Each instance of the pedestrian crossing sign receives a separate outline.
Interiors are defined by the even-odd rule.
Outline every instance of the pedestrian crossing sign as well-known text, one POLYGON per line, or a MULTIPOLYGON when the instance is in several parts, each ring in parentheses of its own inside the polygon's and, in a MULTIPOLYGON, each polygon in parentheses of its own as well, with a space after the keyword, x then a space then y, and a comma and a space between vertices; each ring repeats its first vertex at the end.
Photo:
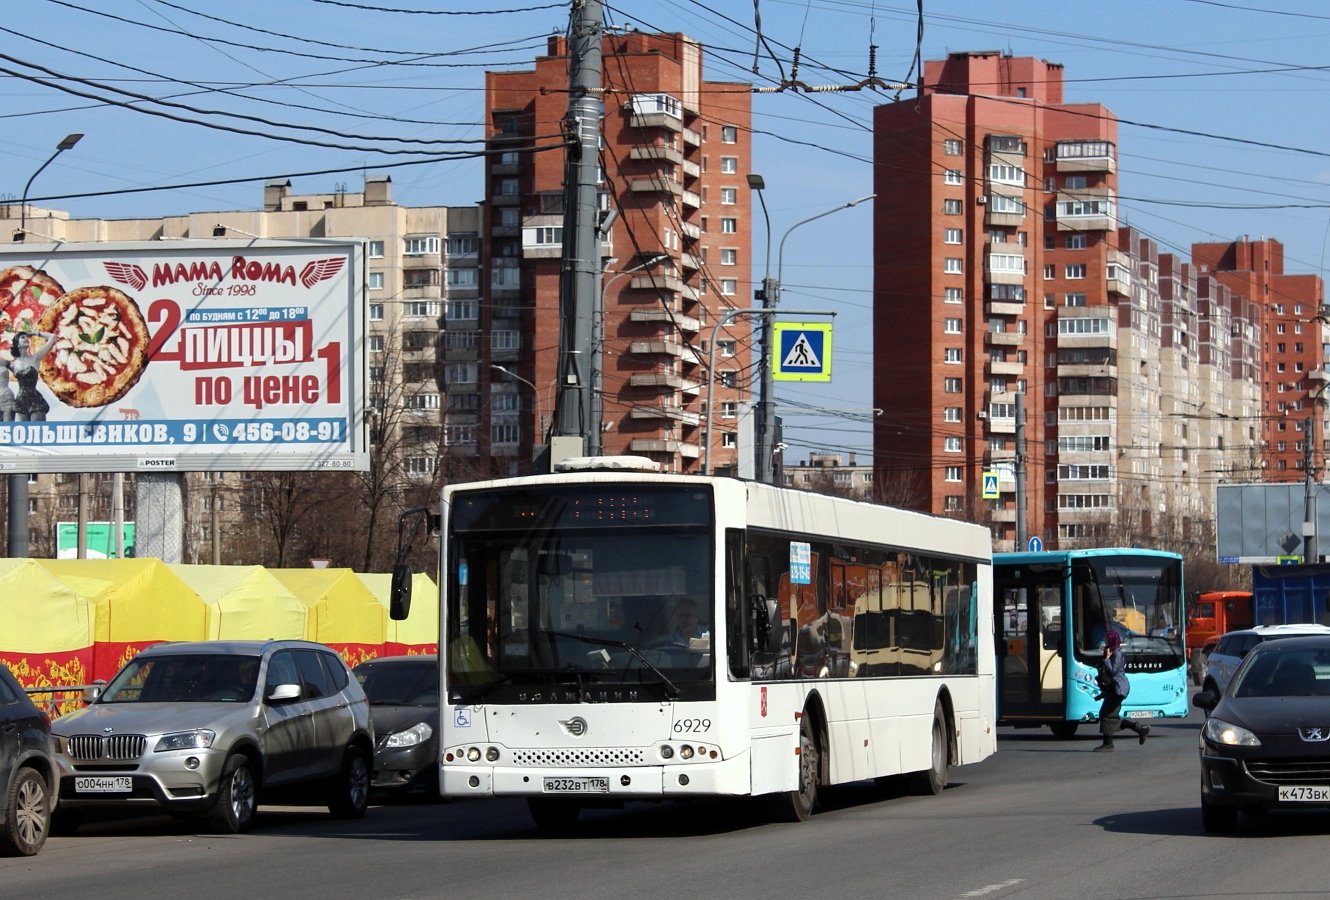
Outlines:
POLYGON ((982 499, 998 499, 1000 496, 999 481, 999 473, 995 471, 984 471, 982 474, 982 491, 981 495, 982 499))
POLYGON ((831 324, 822 324, 776 322, 772 325, 773 338, 772 373, 773 380, 830 382, 831 378, 831 324))

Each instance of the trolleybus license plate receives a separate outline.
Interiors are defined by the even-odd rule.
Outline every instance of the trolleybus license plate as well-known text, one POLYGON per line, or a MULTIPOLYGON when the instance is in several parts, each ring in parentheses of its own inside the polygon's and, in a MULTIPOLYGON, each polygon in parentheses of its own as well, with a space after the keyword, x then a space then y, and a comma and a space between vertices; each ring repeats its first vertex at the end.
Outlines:
POLYGON ((547 793, 607 793, 609 789, 608 777, 545 777, 543 781, 543 790, 547 793))
POLYGON ((75 791, 79 793, 126 793, 132 791, 132 779, 128 776, 107 776, 103 777, 75 777, 75 791))
POLYGON ((1279 786, 1278 791, 1278 801, 1325 802, 1330 802, 1330 787, 1322 786, 1279 786))

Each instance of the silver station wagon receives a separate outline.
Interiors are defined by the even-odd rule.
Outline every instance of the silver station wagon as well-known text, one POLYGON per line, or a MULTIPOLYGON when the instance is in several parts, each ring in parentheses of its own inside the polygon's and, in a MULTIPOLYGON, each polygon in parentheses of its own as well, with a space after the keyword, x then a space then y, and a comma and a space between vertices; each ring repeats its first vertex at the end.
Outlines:
POLYGON ((131 660, 87 707, 53 722, 59 781, 52 833, 72 833, 81 823, 84 810, 97 807, 162 808, 175 817, 206 817, 217 833, 241 833, 251 827, 260 799, 326 803, 333 815, 357 819, 367 808, 373 753, 373 736, 366 696, 340 656, 325 646, 308 641, 163 643, 149 647, 131 660))

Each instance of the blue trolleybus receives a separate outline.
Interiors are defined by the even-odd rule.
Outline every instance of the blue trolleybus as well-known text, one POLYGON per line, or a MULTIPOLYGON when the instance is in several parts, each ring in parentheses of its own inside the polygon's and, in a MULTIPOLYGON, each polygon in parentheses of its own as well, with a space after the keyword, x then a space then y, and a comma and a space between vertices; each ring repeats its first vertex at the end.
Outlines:
POLYGON ((994 554, 994 607, 997 644, 998 718, 1002 724, 1036 727, 1047 724, 1058 737, 1072 737, 1080 724, 1098 722, 1096 672, 1103 655, 1104 636, 1110 627, 1120 633, 1131 689, 1121 714, 1133 718, 1184 717, 1188 714, 1186 657, 1184 647, 1185 616, 1182 556, 1174 553, 1139 549, 1099 548, 1067 551, 1002 553, 994 554))

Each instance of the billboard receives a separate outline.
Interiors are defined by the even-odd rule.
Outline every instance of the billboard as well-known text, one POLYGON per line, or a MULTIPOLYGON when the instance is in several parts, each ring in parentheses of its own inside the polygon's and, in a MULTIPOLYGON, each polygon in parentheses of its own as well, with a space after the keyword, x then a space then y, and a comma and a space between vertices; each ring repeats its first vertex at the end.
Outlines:
POLYGON ((1316 514, 1313 522, 1305 522, 1307 511, 1307 489, 1303 482, 1274 483, 1222 484, 1216 487, 1216 516, 1217 558, 1219 562, 1247 564, 1276 564, 1294 562, 1314 562, 1326 556, 1330 545, 1330 496, 1324 496, 1326 484, 1313 484, 1313 495, 1316 500, 1316 514), (1304 560, 1305 532, 1309 525, 1315 529, 1318 559, 1304 560))
MULTIPOLYGON (((117 558, 114 522, 86 522, 86 543, 87 559, 110 559, 117 558)), ((78 552, 78 522, 57 522, 56 527, 56 558, 62 559, 77 558, 78 552)), ((126 558, 134 558, 135 531, 135 523, 125 521, 122 525, 123 543, 126 558)))
POLYGON ((364 270, 361 244, 335 240, 238 242, 234 240, 38 245, 0 252, 0 395, 0 472, 334 470, 368 469, 364 419, 364 270))

